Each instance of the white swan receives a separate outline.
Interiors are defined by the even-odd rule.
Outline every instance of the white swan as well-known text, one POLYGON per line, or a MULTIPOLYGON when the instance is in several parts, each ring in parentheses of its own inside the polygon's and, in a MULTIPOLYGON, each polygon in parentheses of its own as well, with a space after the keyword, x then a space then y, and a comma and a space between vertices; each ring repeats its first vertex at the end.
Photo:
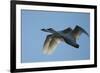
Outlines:
POLYGON ((87 32, 82 28, 80 26, 76 25, 76 26, 73 30, 70 28, 64 29, 66 30, 59 31, 55 31, 55 30, 51 28, 47 29, 42 29, 42 31, 48 32, 52 33, 49 35, 48 34, 44 43, 43 50, 43 52, 46 54, 52 54, 52 53, 60 42, 64 42, 76 48, 79 48, 79 46, 76 42, 77 39, 79 39, 79 36, 83 33, 84 33, 89 36, 87 32))

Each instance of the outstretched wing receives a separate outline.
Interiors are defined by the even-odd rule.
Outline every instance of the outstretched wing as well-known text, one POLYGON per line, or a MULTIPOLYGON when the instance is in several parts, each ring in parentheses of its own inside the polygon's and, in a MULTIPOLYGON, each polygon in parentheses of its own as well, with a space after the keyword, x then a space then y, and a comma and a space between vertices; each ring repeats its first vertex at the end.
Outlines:
POLYGON ((52 35, 48 35, 46 38, 46 39, 43 46, 43 52, 46 53, 48 52, 48 48, 51 40, 52 38, 51 39, 52 35))
POLYGON ((44 44, 43 51, 45 54, 51 54, 55 49, 59 43, 60 41, 58 40, 60 39, 51 35, 48 35, 46 39, 44 44))
POLYGON ((48 54, 52 54, 60 42, 61 42, 59 38, 53 37, 52 38, 52 39, 49 45, 48 50, 48 54))
POLYGON ((75 39, 79 39, 80 35, 83 33, 85 33, 88 37, 89 35, 84 29, 77 25, 73 31, 72 30, 72 35, 75 39))

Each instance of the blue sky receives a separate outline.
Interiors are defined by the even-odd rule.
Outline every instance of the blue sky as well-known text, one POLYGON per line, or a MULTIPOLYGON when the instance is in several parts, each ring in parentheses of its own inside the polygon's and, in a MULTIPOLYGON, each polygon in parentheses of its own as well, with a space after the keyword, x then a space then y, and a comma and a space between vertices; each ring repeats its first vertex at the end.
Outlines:
POLYGON ((75 48, 63 42, 60 44, 58 46, 55 50, 51 55, 47 55, 43 54, 43 52, 42 50, 44 42, 46 37, 49 33, 48 33, 41 31, 41 29, 46 28, 52 28, 59 31, 60 30, 62 30, 69 27, 73 28, 77 25, 81 26, 83 28, 89 33, 90 31, 90 14, 88 13, 71 12, 57 12, 47 11, 43 11, 21 10, 21 25, 22 30, 21 32, 22 38, 21 51, 22 49, 21 61, 22 63, 39 62, 56 61, 64 61, 81 60, 85 60, 90 59, 90 41, 89 37, 88 37, 84 34, 81 35, 79 40, 77 40, 77 42, 80 46, 79 48, 75 48))

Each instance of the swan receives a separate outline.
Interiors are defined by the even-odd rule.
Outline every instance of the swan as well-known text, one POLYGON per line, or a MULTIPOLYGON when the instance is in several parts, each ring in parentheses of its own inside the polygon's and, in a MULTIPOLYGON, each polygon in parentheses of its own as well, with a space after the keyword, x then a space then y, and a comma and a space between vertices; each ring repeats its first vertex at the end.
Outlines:
POLYGON ((52 54, 53 52, 56 48, 61 42, 64 42, 72 46, 72 47, 79 48, 79 44, 77 44, 76 40, 78 40, 81 34, 84 33, 88 36, 90 35, 81 27, 77 25, 76 26, 74 29, 71 29, 70 27, 66 29, 60 31, 56 31, 52 28, 46 29, 41 29, 42 31, 52 33, 48 35, 47 36, 43 46, 43 52, 46 54, 52 54))

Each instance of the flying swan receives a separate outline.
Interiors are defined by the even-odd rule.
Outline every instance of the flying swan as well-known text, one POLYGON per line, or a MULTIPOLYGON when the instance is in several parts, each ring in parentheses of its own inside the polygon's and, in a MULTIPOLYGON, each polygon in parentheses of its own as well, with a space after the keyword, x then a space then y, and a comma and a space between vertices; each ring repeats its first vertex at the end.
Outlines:
POLYGON ((43 52, 46 54, 52 54, 53 50, 54 51, 58 44, 60 44, 60 42, 64 42, 76 48, 79 48, 79 44, 76 43, 76 40, 79 39, 80 35, 83 33, 85 33, 88 37, 89 35, 84 29, 77 25, 76 26, 74 29, 68 28, 60 31, 56 31, 52 28, 46 29, 41 29, 42 31, 52 33, 48 35, 47 36, 43 46, 43 52))

